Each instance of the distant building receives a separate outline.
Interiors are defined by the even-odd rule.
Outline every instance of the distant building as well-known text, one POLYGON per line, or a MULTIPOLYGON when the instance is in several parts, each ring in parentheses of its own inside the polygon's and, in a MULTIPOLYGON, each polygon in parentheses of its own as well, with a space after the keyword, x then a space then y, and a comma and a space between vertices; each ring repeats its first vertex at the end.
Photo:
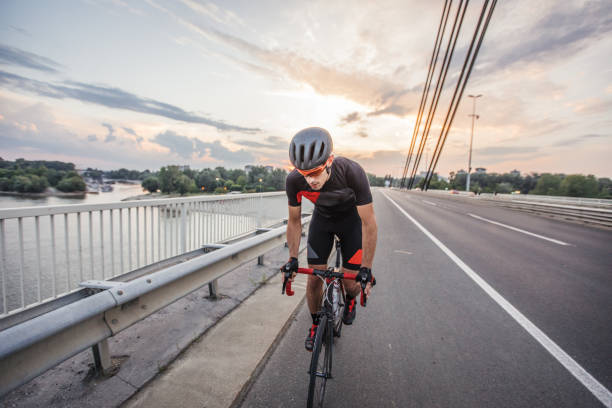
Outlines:
POLYGON ((509 173, 513 176, 520 176, 521 172, 515 169, 509 173))
POLYGON ((190 166, 188 165, 181 165, 177 166, 179 171, 183 172, 186 171, 190 170, 190 166))
POLYGON ((476 173, 481 174, 485 174, 486 172, 486 168, 476 168, 475 171, 476 173))
POLYGON ((458 170, 456 174, 458 175, 462 174, 466 174, 466 171, 462 169, 460 170, 458 170))

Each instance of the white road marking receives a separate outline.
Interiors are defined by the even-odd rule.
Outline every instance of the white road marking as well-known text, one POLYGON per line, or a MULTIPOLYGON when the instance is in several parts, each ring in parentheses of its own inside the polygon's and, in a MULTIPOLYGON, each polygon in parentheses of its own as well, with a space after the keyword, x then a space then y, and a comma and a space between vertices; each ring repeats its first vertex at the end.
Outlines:
POLYGON ((474 214, 468 213, 468 215, 474 218, 507 228, 515 231, 519 232, 545 240, 561 245, 566 246, 573 245, 568 243, 547 237, 533 233, 514 227, 501 223, 494 221, 478 216, 474 214))
POLYGON ((402 253, 405 254, 412 255, 412 252, 401 250, 394 250, 394 252, 402 253))
POLYGON ((436 203, 425 200, 422 200, 423 202, 434 206, 438 206, 437 205, 436 203))
POLYGON ((598 399, 608 408, 612 408, 612 393, 604 386, 600 383, 564 351, 552 340, 517 309, 503 297, 457 256, 394 201, 384 193, 382 194, 393 204, 429 238, 454 262, 483 290, 518 323, 534 338, 582 384, 598 399))

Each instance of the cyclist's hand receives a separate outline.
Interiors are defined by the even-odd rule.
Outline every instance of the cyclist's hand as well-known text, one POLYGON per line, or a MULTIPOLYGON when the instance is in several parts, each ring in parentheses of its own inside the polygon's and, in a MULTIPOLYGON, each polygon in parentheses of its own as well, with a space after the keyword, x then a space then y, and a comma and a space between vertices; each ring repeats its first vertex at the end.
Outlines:
POLYGON ((372 273, 370 268, 364 267, 360 267, 359 272, 356 277, 356 281, 361 284, 363 295, 364 293, 366 300, 370 295, 372 286, 376 284, 376 280, 373 278, 372 273))
POLYGON ((299 265, 298 260, 297 258, 293 257, 291 257, 289 261, 279 269, 285 274, 285 277, 289 277, 289 280, 293 282, 295 276, 298 270, 299 265))

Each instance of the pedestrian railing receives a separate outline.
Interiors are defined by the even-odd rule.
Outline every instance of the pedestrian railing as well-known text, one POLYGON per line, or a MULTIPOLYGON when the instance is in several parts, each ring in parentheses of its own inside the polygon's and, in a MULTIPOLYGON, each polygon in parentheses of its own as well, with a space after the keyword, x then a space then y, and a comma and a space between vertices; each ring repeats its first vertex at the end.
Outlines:
POLYGON ((133 270, 207 245, 221 242, 278 222, 287 216, 287 200, 284 192, 142 200, 92 205, 71 205, 0 209, 0 318, 77 290, 80 282, 87 280, 107 280, 133 270))

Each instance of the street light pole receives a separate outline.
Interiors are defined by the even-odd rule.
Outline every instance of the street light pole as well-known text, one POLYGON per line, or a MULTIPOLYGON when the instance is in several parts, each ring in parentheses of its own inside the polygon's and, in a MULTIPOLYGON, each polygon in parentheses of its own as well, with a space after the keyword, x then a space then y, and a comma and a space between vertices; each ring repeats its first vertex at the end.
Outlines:
POLYGON ((470 192, 470 176, 472 167, 471 166, 472 152, 472 148, 474 129, 474 125, 475 119, 479 119, 479 116, 475 114, 475 110, 476 98, 482 97, 482 93, 477 95, 468 95, 468 97, 473 98, 473 112, 470 116, 472 117, 472 122, 470 142, 469 153, 468 169, 466 183, 466 192, 470 192))

